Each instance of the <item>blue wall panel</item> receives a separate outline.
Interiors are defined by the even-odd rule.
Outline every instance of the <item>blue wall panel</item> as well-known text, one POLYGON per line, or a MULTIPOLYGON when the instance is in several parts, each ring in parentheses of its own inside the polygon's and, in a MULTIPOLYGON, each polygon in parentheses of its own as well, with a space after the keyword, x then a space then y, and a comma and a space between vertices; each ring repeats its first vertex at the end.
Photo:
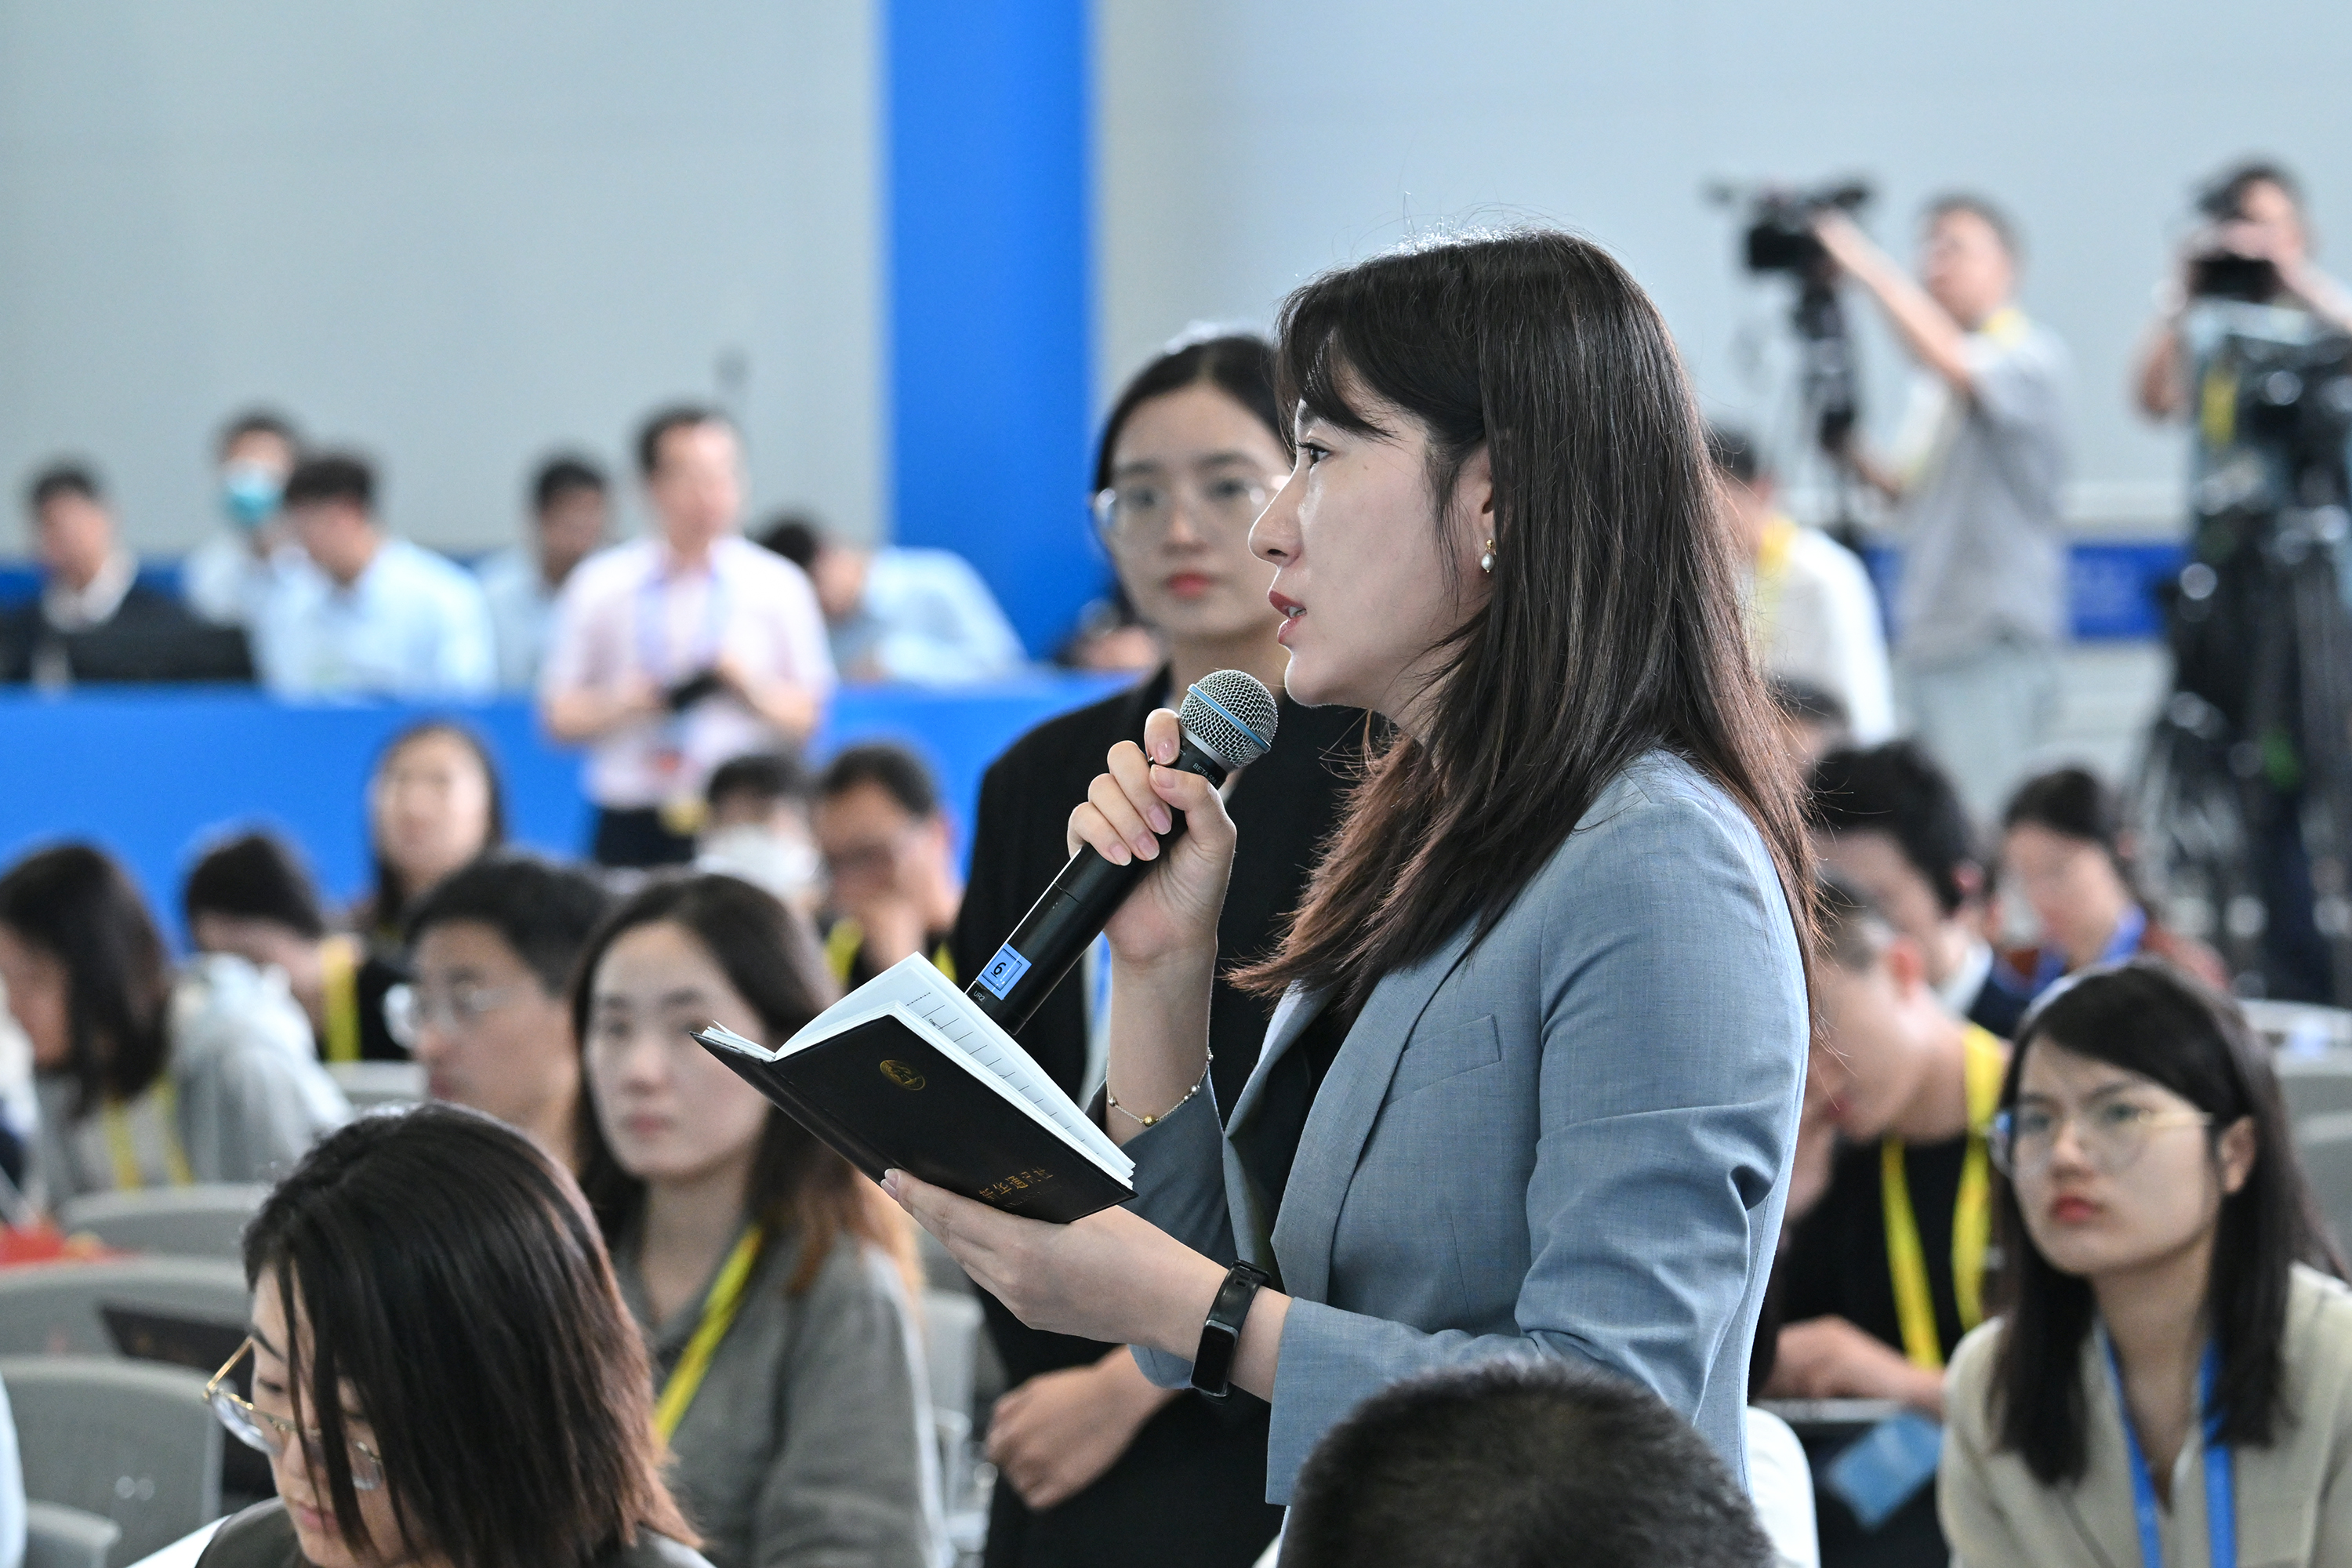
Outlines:
MULTIPOLYGON (((175 931, 179 882, 204 841, 238 825, 270 825, 302 847, 327 893, 339 903, 361 892, 367 874, 362 795, 375 752, 401 727, 453 710, 397 705, 290 706, 240 689, 115 688, 48 698, 17 690, 0 699, 0 868, 37 845, 67 837, 95 839, 124 860, 175 931)), ((909 743, 933 765, 960 827, 971 822, 982 772, 1010 742, 1036 722, 1117 689, 1117 678, 1042 678, 954 694, 886 688, 845 689, 812 749, 820 756, 851 741, 888 738, 909 743)), ((529 702, 513 699, 458 711, 488 742, 503 774, 510 834, 518 841, 566 856, 583 850, 591 815, 579 789, 579 756, 552 748, 541 735, 529 702)))
POLYGON ((1033 653, 1048 653, 1108 576, 1087 532, 1091 405, 1090 51, 1087 0, 889 0, 886 40, 892 491, 898 542, 958 549, 981 569, 1033 653))

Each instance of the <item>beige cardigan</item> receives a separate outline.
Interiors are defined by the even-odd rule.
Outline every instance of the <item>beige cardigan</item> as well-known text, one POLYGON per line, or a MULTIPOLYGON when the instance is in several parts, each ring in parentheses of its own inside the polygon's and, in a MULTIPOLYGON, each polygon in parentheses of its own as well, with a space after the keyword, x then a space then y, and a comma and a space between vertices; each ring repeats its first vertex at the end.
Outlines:
MULTIPOLYGON (((1956 1568, 2126 1568, 2141 1559, 2127 1458, 2113 1379, 2104 1353, 2085 1353, 2082 1373, 2088 1420, 2086 1473, 2073 1486, 2049 1489, 2035 1480, 2017 1453, 1996 1450, 1987 1400, 2001 1324, 1997 1319, 1970 1332, 1953 1353, 1947 1389, 1948 1422, 1938 1476, 1940 1514, 1956 1568)), ((2335 1568, 2352 1563, 2352 1289, 2299 1265, 2291 1280, 2284 1354, 2291 1426, 2272 1447, 2234 1453, 2234 1481, 2241 1568, 2335 1568)), ((2200 1440, 2193 1432, 2178 1458, 2162 1524, 2165 1568, 2210 1568, 2200 1440)))

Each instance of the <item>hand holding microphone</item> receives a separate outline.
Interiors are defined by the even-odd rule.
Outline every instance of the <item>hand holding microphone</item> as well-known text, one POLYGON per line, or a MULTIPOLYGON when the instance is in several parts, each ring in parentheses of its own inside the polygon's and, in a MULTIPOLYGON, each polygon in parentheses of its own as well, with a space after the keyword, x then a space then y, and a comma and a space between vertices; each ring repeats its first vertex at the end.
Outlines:
POLYGON ((1147 721, 1144 747, 1121 742, 1070 819, 1069 840, 1074 857, 967 989, 972 1001, 1009 1031, 1018 1029, 1099 933, 1108 932, 1119 959, 1146 967, 1171 958, 1214 960, 1217 924, 1234 846, 1234 831, 1216 791, 1229 773, 1261 756, 1273 741, 1277 709, 1263 685, 1241 671, 1218 671, 1187 691, 1182 715, 1157 710, 1147 721))

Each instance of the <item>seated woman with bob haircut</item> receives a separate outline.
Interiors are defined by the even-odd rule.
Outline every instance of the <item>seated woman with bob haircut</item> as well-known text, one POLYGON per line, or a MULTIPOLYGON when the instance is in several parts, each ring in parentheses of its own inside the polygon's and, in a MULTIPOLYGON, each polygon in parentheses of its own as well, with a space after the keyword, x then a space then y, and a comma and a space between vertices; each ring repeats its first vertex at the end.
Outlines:
POLYGON ((269 1456, 278 1496, 227 1521, 206 1546, 199 1568, 708 1568, 660 1476, 646 1360, 587 1205, 571 1177, 525 1136, 474 1111, 433 1105, 360 1120, 320 1142, 272 1194, 244 1237, 245 1269, 253 1292, 250 1338, 215 1378, 209 1397, 230 1433, 269 1456), (250 1399, 238 1393, 240 1365, 250 1373, 250 1399))
POLYGON ((1939 1483, 1943 1526, 1960 1568, 2029 1563, 2047 1568, 2126 1563, 2314 1565, 2352 1562, 2352 1296, 2310 1199, 2269 1057, 2232 1005, 2158 960, 2141 959, 2063 981, 2021 1025, 1992 1136, 2000 1246, 2014 1262, 2009 1310, 1962 1340, 1951 1361, 1939 1483))

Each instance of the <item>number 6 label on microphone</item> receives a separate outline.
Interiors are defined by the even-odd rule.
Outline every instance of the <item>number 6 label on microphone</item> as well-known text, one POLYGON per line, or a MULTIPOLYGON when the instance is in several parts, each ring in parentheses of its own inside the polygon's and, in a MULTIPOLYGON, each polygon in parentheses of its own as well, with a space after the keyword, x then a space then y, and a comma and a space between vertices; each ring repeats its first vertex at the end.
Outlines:
POLYGON ((1032 967, 1031 961, 1006 943, 983 969, 978 978, 978 983, 1000 1000, 1003 1000, 1011 989, 1032 967))

